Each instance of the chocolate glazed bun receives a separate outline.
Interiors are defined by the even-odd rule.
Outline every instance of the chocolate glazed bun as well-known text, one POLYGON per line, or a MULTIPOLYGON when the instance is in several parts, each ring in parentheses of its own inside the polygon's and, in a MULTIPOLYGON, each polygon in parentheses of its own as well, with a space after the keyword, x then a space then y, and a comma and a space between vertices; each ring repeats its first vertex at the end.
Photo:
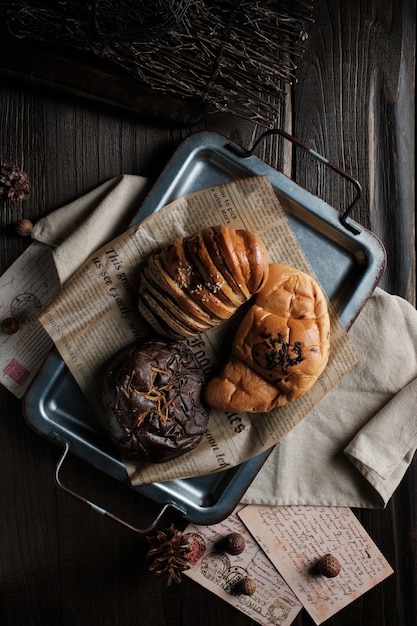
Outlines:
POLYGON ((208 412, 200 399, 201 391, 204 379, 202 369, 186 344, 180 342, 161 340, 152 340, 132 345, 123 350, 114 357, 107 367, 102 395, 104 414, 104 422, 111 437, 125 457, 131 460, 159 463, 174 459, 195 448, 200 442, 205 432, 208 420, 208 412))

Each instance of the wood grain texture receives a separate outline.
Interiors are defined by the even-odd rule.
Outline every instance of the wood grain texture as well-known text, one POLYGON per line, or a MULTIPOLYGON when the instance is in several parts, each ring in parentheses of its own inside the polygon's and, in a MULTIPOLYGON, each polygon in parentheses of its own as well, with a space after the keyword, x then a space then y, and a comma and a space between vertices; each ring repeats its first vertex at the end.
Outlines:
MULTIPOLYGON (((249 626, 256 624, 190 580, 168 588, 148 571, 146 540, 124 529, 56 489, 53 476, 60 451, 29 428, 23 418, 20 402, 0 388, 0 626, 249 626)), ((382 286, 415 304, 414 117, 414 2, 315 0, 315 24, 306 43, 306 54, 297 72, 298 80, 288 95, 280 125, 361 180, 364 196, 354 218, 380 235, 388 251, 388 266, 382 286)), ((244 147, 250 147, 264 129, 231 116, 213 113, 191 127, 163 124, 7 78, 0 83, 0 158, 17 163, 30 174, 33 186, 27 203, 17 208, 6 202, 0 208, 0 272, 4 271, 30 242, 14 235, 13 224, 25 215, 35 220, 119 173, 141 174, 155 180, 181 140, 194 131, 208 129, 222 133, 244 147)), ((396 573, 328 621, 333 626, 414 626, 417 622, 417 467, 414 461, 385 511, 355 510, 357 515, 396 573)), ((64 482, 101 506, 139 526, 148 525, 158 507, 74 457, 63 469, 64 482)), ((298 182, 341 209, 351 201, 352 189, 313 160, 272 137, 262 146, 259 156, 272 165, 293 174, 298 182)), ((305 611, 294 621, 295 626, 313 626, 305 611)))
MULTIPOLYGON (((387 290, 407 298, 415 305, 415 248, 408 235, 415 229, 414 196, 414 87, 415 51, 413 39, 414 3, 410 0, 397 3, 375 1, 342 3, 317 0, 316 5, 316 27, 307 41, 307 53, 299 69, 299 82, 295 89, 294 110, 294 134, 359 180, 363 188, 363 199, 353 217, 380 237, 389 251, 387 271, 381 285, 387 290)), ((347 207, 352 199, 352 189, 329 174, 327 169, 307 162, 302 154, 297 158, 296 175, 302 186, 308 186, 333 206, 347 207)))

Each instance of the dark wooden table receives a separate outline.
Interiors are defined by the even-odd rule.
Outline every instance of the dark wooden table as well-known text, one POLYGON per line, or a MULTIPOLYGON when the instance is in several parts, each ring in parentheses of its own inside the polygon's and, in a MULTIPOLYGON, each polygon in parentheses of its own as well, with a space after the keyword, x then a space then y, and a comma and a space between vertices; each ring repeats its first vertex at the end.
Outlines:
MULTIPOLYGON (((255 623, 188 579, 169 587, 149 573, 144 558, 147 547, 144 537, 133 534, 58 490, 53 479, 59 450, 29 428, 22 417, 21 402, 1 387, 0 448, 0 620, 1 626, 231 626, 248 626, 255 623)), ((415 3, 411 0, 401 2, 316 0, 315 19, 297 77, 282 116, 282 125, 303 141, 357 177, 363 185, 363 198, 353 217, 379 235, 388 250, 388 266, 380 286, 415 303, 414 102, 415 3)), ((164 124, 5 77, 0 81, 0 158, 17 163, 30 174, 33 185, 28 201, 17 208, 6 202, 1 208, 0 269, 3 273, 30 242, 14 235, 11 226, 22 216, 35 220, 118 173, 140 174, 155 179, 182 138, 202 128, 220 132, 246 147, 263 131, 256 124, 223 114, 208 115, 190 127, 164 124)), ((396 573, 328 621, 335 626, 416 626, 417 620, 417 465, 415 460, 385 510, 354 510, 360 520, 393 567, 396 573)), ((66 484, 139 527, 152 519, 156 506, 74 457, 65 467, 66 484)), ((344 207, 350 202, 352 190, 333 179, 303 153, 288 162, 274 137, 263 146, 260 156, 275 167, 291 167, 295 180, 336 206, 344 207)), ((313 623, 304 611, 294 623, 299 626, 313 623)))

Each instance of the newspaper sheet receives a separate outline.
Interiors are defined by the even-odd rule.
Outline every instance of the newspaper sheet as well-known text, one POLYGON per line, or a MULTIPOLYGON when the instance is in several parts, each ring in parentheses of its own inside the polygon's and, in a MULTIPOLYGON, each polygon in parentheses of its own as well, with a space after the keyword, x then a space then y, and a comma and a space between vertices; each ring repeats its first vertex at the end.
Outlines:
MULTIPOLYGON (((157 211, 93 254, 65 284, 61 293, 53 300, 40 317, 40 321, 53 340, 72 374, 83 391, 99 420, 101 413, 100 393, 104 368, 109 359, 129 343, 152 336, 137 310, 137 285, 141 265, 151 253, 157 252, 177 236, 190 234, 214 224, 223 223, 233 228, 244 228, 257 233, 265 242, 271 262, 282 262, 313 274, 311 267, 290 226, 284 211, 267 176, 242 179, 183 196, 157 211)), ((313 389, 299 400, 266 414, 237 414, 211 410, 206 436, 195 450, 171 462, 159 464, 125 462, 126 468, 133 485, 137 485, 208 474, 237 465, 274 445, 292 429, 357 362, 357 353, 331 306, 331 355, 327 368, 313 389)), ((225 358, 239 318, 239 313, 220 326, 187 341, 208 377, 225 358)))

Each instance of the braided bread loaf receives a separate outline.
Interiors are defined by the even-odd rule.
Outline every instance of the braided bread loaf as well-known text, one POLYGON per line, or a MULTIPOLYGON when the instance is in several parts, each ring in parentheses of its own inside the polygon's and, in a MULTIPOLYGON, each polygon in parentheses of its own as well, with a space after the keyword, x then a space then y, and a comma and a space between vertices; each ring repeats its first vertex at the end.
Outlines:
POLYGON ((204 332, 231 317, 236 310, 263 286, 268 274, 268 254, 263 242, 256 234, 243 229, 235 230, 223 225, 216 225, 189 236, 177 238, 159 253, 151 255, 142 271, 139 282, 139 311, 152 327, 160 334, 176 339, 181 339, 204 332))
POLYGON ((203 398, 207 404, 220 410, 242 412, 266 412, 294 400, 303 395, 311 388, 327 365, 330 347, 330 322, 326 299, 320 287, 312 277, 300 271, 282 264, 271 264, 267 281, 243 319, 234 338, 231 355, 219 374, 207 382, 203 391, 203 398))

